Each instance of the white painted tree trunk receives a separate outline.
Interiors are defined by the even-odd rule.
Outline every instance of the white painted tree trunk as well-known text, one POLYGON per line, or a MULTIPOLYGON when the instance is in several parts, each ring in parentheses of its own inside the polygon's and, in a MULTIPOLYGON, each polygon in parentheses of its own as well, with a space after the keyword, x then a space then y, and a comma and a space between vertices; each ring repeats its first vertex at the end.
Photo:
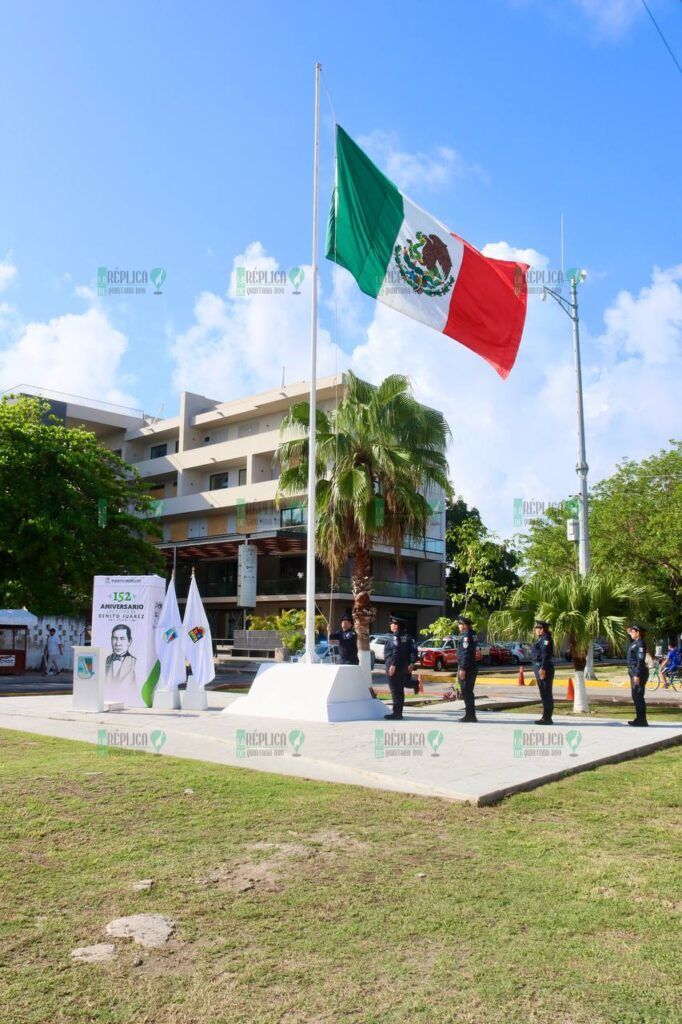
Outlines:
POLYGON ((589 705, 585 683, 585 671, 575 670, 574 695, 574 702, 573 713, 587 713, 589 710, 589 705))
POLYGON ((366 676, 368 686, 372 685, 371 664, 371 654, 369 650, 366 651, 360 650, 358 652, 359 664, 366 676))

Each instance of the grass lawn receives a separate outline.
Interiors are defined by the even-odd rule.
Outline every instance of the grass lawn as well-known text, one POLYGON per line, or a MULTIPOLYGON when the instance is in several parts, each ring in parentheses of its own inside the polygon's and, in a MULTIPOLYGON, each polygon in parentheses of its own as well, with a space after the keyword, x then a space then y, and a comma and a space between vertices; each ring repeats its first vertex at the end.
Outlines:
POLYGON ((98 753, 94 746, 0 730, 0 1021, 4 1024, 61 1024, 71 1022, 168 1024, 386 1022, 482 1024, 680 1024, 682 1005, 680 923, 682 757, 679 748, 574 776, 488 809, 279 777, 258 772, 128 752, 98 753), (74 947, 104 941, 103 928, 110 919, 147 910, 166 914, 178 922, 177 935, 162 952, 122 944, 119 958, 106 965, 75 964, 68 955, 74 947), (152 892, 133 892, 132 883, 148 876, 156 881, 152 892))

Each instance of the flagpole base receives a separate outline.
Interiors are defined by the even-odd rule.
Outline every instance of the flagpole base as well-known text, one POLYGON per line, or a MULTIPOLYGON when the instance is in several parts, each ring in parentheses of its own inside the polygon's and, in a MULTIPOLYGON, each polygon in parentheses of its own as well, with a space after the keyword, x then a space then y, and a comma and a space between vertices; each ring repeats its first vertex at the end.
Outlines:
POLYGON ((179 710, 181 707, 180 696, 177 687, 170 690, 160 690, 156 688, 153 695, 153 706, 154 710, 179 710))
POLYGON ((236 698, 221 714, 267 718, 280 718, 298 721, 337 722, 372 720, 383 720, 387 710, 382 702, 370 695, 367 674, 360 666, 295 663, 281 663, 261 666, 247 695, 236 698))
POLYGON ((208 703, 205 687, 190 687, 188 686, 181 698, 182 702, 182 710, 202 711, 208 709, 208 703))

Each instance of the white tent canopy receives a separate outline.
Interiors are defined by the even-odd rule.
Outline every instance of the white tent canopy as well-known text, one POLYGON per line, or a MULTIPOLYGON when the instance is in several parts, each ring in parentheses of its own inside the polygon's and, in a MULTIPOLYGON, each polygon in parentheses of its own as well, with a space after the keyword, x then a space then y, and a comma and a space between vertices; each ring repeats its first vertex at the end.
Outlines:
POLYGON ((38 619, 37 617, 25 609, 0 609, 0 627, 13 626, 21 626, 32 627, 37 625, 38 619))

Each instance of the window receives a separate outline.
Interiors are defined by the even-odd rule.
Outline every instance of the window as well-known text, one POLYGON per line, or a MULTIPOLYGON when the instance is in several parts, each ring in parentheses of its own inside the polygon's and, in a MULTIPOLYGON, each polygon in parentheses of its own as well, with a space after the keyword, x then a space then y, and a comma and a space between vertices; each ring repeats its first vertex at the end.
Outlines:
POLYGON ((229 474, 225 472, 222 473, 211 475, 210 480, 210 490, 223 489, 229 487, 229 474))
POLYGON ((179 449, 179 440, 176 440, 174 446, 174 452, 177 453, 178 453, 179 449))
POLYGON ((112 450, 112 454, 120 458, 122 457, 122 449, 114 449, 116 450, 112 450))
POLYGON ((204 443, 210 443, 211 438, 210 435, 206 435, 204 438, 204 443))
POLYGON ((306 510, 303 506, 298 505, 288 508, 281 509, 280 516, 281 527, 284 528, 303 525, 307 522, 306 510))
POLYGON ((238 482, 240 486, 245 485, 246 483, 246 467, 244 467, 239 469, 239 475, 238 482))
POLYGON ((150 458, 152 459, 167 456, 167 443, 161 443, 163 444, 152 445, 150 451, 150 458))

